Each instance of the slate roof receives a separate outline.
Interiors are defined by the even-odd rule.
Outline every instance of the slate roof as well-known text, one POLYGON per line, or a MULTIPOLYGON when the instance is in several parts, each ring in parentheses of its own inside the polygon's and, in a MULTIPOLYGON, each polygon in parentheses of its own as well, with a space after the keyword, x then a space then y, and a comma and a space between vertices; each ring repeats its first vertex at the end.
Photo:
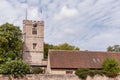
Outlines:
POLYGON ((113 58, 119 61, 120 61, 120 53, 112 52, 107 52, 91 51, 82 51, 72 50, 74 51, 70 50, 50 50, 49 52, 50 64, 51 68, 53 68, 58 69, 56 68, 63 69, 67 69, 71 68, 69 69, 85 68, 92 68, 90 69, 98 68, 96 69, 102 68, 102 64, 105 59, 108 58, 113 58))

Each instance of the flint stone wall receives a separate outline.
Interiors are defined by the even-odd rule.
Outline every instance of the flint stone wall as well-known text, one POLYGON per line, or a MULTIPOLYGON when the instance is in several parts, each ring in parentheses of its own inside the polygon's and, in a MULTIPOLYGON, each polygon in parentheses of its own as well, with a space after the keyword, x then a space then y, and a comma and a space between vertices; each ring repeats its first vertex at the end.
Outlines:
POLYGON ((75 75, 58 75, 44 74, 29 74, 31 75, 27 75, 21 78, 22 77, 18 78, 14 78, 11 76, 4 75, 0 75, 0 80, 81 80, 75 75))
MULTIPOLYGON (((81 80, 83 79, 79 79, 76 75, 58 75, 44 74, 29 74, 31 75, 27 75, 21 78, 22 77, 18 78, 14 78, 11 76, 4 75, 0 75, 0 80, 81 80)), ((86 80, 120 80, 120 76, 118 76, 115 78, 108 78, 110 77, 95 75, 97 76, 92 77, 88 76, 86 80)))

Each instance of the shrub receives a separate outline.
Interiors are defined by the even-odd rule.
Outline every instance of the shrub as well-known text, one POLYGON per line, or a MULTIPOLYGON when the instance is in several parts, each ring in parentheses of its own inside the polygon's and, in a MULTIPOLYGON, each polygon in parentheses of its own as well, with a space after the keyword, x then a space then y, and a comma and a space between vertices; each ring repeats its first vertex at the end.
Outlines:
POLYGON ((92 77, 96 75, 96 74, 103 75, 105 74, 103 73, 107 73, 102 70, 92 70, 83 68, 81 69, 76 70, 75 74, 79 76, 80 78, 85 79, 88 75, 92 77))
POLYGON ((98 74, 98 71, 96 70, 89 70, 88 73, 88 75, 92 77, 97 74, 98 74))
POLYGON ((81 69, 76 70, 75 74, 80 78, 85 79, 87 77, 88 73, 90 70, 88 69, 83 68, 81 69))
POLYGON ((103 70, 107 72, 106 75, 109 76, 114 76, 119 74, 120 70, 119 66, 119 62, 118 61, 114 59, 109 58, 107 59, 103 62, 103 70))
POLYGON ((80 78, 85 79, 88 75, 92 77, 94 77, 96 74, 101 75, 107 74, 107 72, 102 70, 96 70, 84 69, 85 68, 76 70, 75 74, 80 78))
POLYGON ((42 71, 41 67, 32 67, 32 73, 35 74, 43 73, 43 69, 42 71))
POLYGON ((14 77, 21 76, 26 75, 24 74, 28 74, 32 71, 30 71, 30 66, 22 61, 23 60, 10 60, 12 61, 7 61, 6 63, 1 65, 0 68, 0 73, 3 74, 8 74, 9 75, 10 74, 14 76, 14 77))

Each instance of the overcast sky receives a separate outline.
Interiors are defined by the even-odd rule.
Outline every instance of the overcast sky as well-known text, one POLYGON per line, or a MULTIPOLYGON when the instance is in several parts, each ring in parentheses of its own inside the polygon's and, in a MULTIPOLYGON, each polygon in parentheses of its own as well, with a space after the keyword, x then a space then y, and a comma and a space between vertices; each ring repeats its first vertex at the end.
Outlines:
POLYGON ((120 44, 120 0, 0 0, 0 25, 5 23, 8 22, 18 26, 22 29, 22 20, 26 19, 25 18, 26 10, 27 8, 28 19, 33 20, 44 20, 45 22, 45 33, 44 38, 45 36, 45 42, 52 44, 60 44, 66 42, 72 45, 78 46, 81 50, 90 50, 94 51, 95 50, 102 51, 106 51, 106 48, 110 45, 120 44))

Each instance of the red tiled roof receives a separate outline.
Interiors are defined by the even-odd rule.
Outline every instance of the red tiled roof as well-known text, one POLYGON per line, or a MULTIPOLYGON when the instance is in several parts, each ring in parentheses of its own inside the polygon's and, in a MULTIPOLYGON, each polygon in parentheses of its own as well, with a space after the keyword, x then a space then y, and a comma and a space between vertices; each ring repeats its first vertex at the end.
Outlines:
POLYGON ((68 50, 50 50, 49 53, 50 60, 50 64, 51 68, 62 68, 60 69, 64 68, 68 69, 66 68, 102 68, 102 64, 105 59, 108 58, 114 58, 118 60, 119 62, 120 60, 120 53, 112 52, 105 52, 89 51, 76 51, 72 50, 74 51, 70 50, 72 51, 68 50))

